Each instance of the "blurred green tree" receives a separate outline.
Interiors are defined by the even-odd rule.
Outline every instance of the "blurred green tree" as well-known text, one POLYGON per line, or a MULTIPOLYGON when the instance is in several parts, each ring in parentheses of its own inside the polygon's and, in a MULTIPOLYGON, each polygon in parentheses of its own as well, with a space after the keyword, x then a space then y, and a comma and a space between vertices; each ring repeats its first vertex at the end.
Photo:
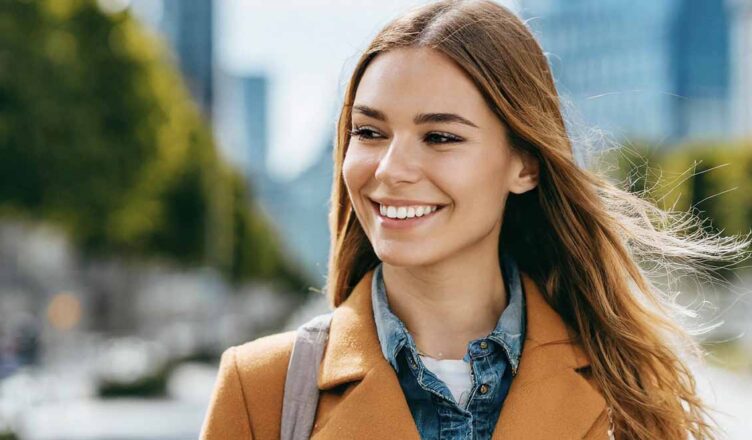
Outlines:
POLYGON ((743 235, 752 232, 752 151, 750 142, 737 141, 733 142, 699 142, 676 145, 669 148, 658 148, 645 142, 609 152, 606 163, 616 163, 617 167, 611 171, 611 177, 622 184, 624 188, 648 198, 664 209, 686 211, 692 210, 704 222, 703 227, 710 233, 720 233, 724 235, 743 235))
POLYGON ((210 131, 175 67, 167 60, 167 49, 161 40, 142 29, 127 11, 111 15, 103 13, 93 0, 5 0, 0 3, 0 211, 6 215, 19 215, 54 221, 65 228, 85 253, 92 255, 112 254, 166 258, 185 264, 205 264, 218 268, 234 282, 255 277, 276 280, 298 290, 308 285, 302 270, 284 256, 274 230, 253 204, 247 184, 238 172, 220 160, 210 131))

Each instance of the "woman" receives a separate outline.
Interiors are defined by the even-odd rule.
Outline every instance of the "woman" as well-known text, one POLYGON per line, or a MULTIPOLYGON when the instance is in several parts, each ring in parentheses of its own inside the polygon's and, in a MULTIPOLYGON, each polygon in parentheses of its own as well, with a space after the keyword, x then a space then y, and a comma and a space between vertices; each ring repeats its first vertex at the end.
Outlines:
MULTIPOLYGON (((656 228, 657 221, 673 219, 657 208, 576 165, 547 61, 529 30, 510 11, 490 1, 440 1, 413 10, 388 24, 375 38, 360 59, 349 82, 337 128, 330 228, 333 235, 326 292, 334 309, 329 338, 316 383, 321 391, 311 437, 319 439, 369 439, 468 438, 525 439, 624 438, 659 439, 710 438, 713 434, 690 372, 675 349, 676 336, 692 346, 682 329, 669 318, 673 307, 636 265, 637 258, 720 259, 736 256, 746 243, 684 232, 695 224, 693 217, 681 217, 674 226, 656 228)), ((279 438, 283 388, 294 331, 264 337, 225 351, 201 438, 279 438)))

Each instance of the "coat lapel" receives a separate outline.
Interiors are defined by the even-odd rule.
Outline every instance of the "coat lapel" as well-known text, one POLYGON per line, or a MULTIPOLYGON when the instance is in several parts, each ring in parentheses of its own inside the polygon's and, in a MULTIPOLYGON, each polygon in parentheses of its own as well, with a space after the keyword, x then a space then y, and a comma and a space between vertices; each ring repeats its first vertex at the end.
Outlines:
POLYGON ((591 364, 580 346, 572 341, 572 334, 562 319, 548 304, 535 283, 527 274, 521 272, 526 296, 527 328, 518 373, 513 381, 503 407, 492 438, 496 440, 519 439, 582 439, 605 408, 605 401, 599 392, 575 370, 591 364))
MULTIPOLYGON (((570 341, 570 332, 559 316, 547 303, 531 278, 521 271, 526 299, 527 327, 518 373, 513 381, 493 435, 493 440, 569 438, 582 438, 605 408, 605 400, 575 369, 589 365, 588 359, 579 347, 570 341)), ((333 313, 328 341, 318 376, 318 388, 325 392, 341 385, 351 384, 352 388, 326 416, 325 424, 313 433, 312 439, 321 440, 340 440, 344 438, 378 439, 389 438, 421 440, 395 372, 381 353, 374 321, 370 292, 373 269, 358 282, 351 294, 333 313)))
POLYGON ((326 423, 319 432, 314 432, 311 438, 318 440, 339 440, 352 438, 365 439, 393 439, 420 440, 420 436, 395 372, 381 352, 375 325, 370 292, 373 269, 361 279, 347 299, 334 310, 331 322, 329 337, 319 372, 318 383, 319 389, 325 391, 350 382, 358 382, 348 395, 333 409, 333 413, 328 415, 326 423))

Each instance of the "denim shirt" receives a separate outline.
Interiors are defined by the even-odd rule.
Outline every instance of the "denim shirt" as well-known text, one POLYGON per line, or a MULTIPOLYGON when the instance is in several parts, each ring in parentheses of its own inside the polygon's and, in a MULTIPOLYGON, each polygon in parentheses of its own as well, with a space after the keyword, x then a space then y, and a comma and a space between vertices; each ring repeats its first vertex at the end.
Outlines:
POLYGON ((462 408, 454 399, 446 384, 424 365, 418 354, 414 340, 402 321, 390 310, 382 272, 383 262, 376 267, 371 288, 373 309, 377 332, 383 355, 394 369, 422 439, 452 440, 457 439, 490 439, 513 378, 517 373, 525 329, 525 316, 524 295, 517 266, 514 260, 507 254, 501 254, 502 272, 508 295, 508 305, 501 314, 494 330, 485 337, 470 341, 463 360, 470 363, 473 376, 473 384, 468 398, 462 408))

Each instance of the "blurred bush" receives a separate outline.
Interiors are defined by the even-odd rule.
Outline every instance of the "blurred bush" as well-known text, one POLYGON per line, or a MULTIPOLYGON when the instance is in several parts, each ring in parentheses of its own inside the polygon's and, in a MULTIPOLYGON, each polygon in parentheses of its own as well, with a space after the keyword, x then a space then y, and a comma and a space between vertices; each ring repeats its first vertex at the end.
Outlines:
POLYGON ((749 234, 752 227, 752 143, 736 142, 721 143, 699 142, 660 148, 644 143, 639 143, 608 153, 609 162, 618 164, 611 175, 626 186, 630 191, 640 193, 664 209, 686 211, 692 211, 704 220, 703 226, 708 232, 726 235, 749 234))
POLYGON ((160 40, 143 30, 127 12, 110 15, 103 13, 92 0, 3 0, 0 4, 0 214, 50 220, 64 226, 86 255, 112 254, 164 258, 186 264, 205 264, 216 267, 236 283, 251 277, 279 280, 298 290, 307 284, 301 269, 285 258, 272 228, 253 203, 251 191, 241 175, 220 160, 210 131, 175 67, 168 61, 166 48, 160 40))
POLYGON ((10 431, 4 431, 0 432, 0 440, 17 440, 18 437, 10 431))

